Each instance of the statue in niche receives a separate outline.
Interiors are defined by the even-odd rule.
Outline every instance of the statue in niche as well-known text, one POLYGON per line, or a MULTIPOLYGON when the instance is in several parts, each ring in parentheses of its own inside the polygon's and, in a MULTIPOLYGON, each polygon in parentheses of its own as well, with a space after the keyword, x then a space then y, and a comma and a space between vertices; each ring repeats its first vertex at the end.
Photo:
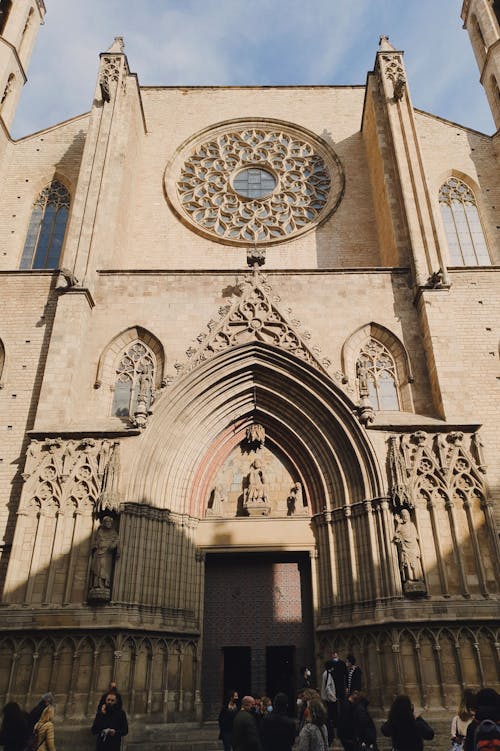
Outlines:
POLYGON ((211 493, 210 505, 207 510, 207 515, 212 516, 217 516, 219 517, 224 516, 224 509, 223 507, 226 500, 226 493, 222 485, 218 483, 214 487, 211 493))
POLYGON ((423 576, 423 571, 421 561, 421 554, 417 529, 411 519, 410 513, 408 509, 403 509, 398 517, 396 515, 396 529, 393 541, 396 545, 398 549, 401 573, 402 578, 405 591, 420 591, 424 585, 423 576), (416 582, 420 585, 415 587, 416 582))
POLYGON ((249 515, 268 515, 270 511, 270 504, 268 498, 264 473, 260 459, 255 459, 251 465, 250 470, 247 476, 247 487, 245 493, 244 507, 249 515))
POLYGON ((304 513, 303 493, 302 486, 300 482, 296 482, 292 487, 287 498, 287 515, 290 516, 297 514, 304 513))
POLYGON ((111 597, 112 579, 115 560, 119 557, 119 536, 114 527, 114 522, 112 516, 104 516, 95 534, 92 544, 91 550, 92 556, 90 570, 90 585, 88 599, 96 601, 109 601, 111 597))
POLYGON ((251 447, 256 447, 258 448, 264 445, 265 441, 265 429, 262 425, 258 424, 253 424, 247 428, 246 433, 246 438, 251 447))

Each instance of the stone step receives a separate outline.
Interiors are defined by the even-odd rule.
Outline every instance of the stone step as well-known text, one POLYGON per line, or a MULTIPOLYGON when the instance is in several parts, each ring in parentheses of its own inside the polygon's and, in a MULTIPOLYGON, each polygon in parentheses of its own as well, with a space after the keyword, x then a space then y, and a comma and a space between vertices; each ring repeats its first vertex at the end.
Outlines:
MULTIPOLYGON (((121 751, 221 751, 222 744, 218 737, 217 722, 207 722, 203 724, 192 723, 147 724, 139 719, 130 721, 130 732, 123 742, 121 751)), ((56 724, 56 746, 59 751, 94 751, 95 739, 90 732, 90 724, 56 724)), ((425 718, 435 730, 435 738, 425 743, 425 751, 446 751, 449 747, 451 717, 444 719, 442 713, 438 716, 426 715, 425 718)), ((391 751, 390 740, 380 735, 380 727, 385 718, 374 718, 378 733, 379 751, 391 751)), ((341 751, 341 745, 336 740, 335 751, 341 751)))

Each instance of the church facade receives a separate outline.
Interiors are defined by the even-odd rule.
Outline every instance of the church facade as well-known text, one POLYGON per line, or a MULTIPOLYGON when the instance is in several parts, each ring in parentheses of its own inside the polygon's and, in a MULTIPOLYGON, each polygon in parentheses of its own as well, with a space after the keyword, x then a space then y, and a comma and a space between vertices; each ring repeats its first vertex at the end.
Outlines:
MULTIPOLYGON (((8 133, 44 8, 42 0, 0 2, 0 169, 4 188, 0 214, 0 405, 2 440, 0 462, 0 700, 29 705, 50 689, 66 717, 92 716, 98 698, 111 678, 117 681, 129 714, 160 723, 212 718, 227 688, 256 692, 294 691, 300 665, 310 665, 317 678, 332 649, 355 654, 364 671, 372 706, 381 711, 402 691, 427 710, 454 709, 464 687, 498 686, 500 667, 500 499, 498 361, 500 234, 500 140, 414 108, 402 52, 383 36, 365 85, 274 87, 143 87, 130 70, 120 37, 100 56, 91 111, 15 141, 8 133)), ((465 0, 462 11, 497 127, 500 123, 500 9, 496 0, 465 0)))

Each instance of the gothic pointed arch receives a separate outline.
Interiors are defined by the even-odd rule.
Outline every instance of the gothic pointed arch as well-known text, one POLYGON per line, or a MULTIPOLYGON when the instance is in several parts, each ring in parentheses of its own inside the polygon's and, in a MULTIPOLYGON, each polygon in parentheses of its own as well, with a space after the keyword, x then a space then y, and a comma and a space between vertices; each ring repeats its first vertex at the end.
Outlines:
POLYGON ((491 265, 487 241, 480 214, 478 200, 471 180, 464 176, 453 173, 450 177, 441 184, 438 197, 444 231, 448 248, 450 266, 472 266, 491 265))
POLYGON ((59 267, 61 259, 69 214, 71 198, 70 193, 66 185, 59 179, 54 178, 49 184, 44 187, 34 202, 20 264, 20 269, 53 269, 59 267))
POLYGON ((401 411, 414 412, 411 390, 411 383, 413 383, 413 375, 410 360, 406 348, 399 338, 383 325, 374 322, 370 322, 356 330, 345 342, 342 349, 342 368, 351 383, 355 383, 357 379, 356 365, 360 354, 366 346, 372 342, 381 346, 381 352, 386 351, 392 359, 394 367, 395 384, 398 391, 401 411))
POLYGON ((326 375, 294 355, 262 342, 255 341, 226 349, 208 361, 204 361, 173 384, 157 403, 149 428, 140 438, 130 470, 126 497, 194 516, 203 516, 217 469, 237 444, 241 442, 249 426, 258 422, 266 429, 266 443, 281 453, 303 483, 313 514, 331 508, 357 503, 383 494, 382 476, 367 434, 354 415, 354 405, 348 396, 326 375))
POLYGON ((156 362, 154 378, 154 385, 156 389, 160 388, 164 379, 165 357, 163 345, 157 337, 146 329, 140 326, 131 326, 118 334, 110 341, 101 354, 96 373, 95 388, 99 388, 104 385, 112 386, 116 376, 116 363, 121 354, 136 342, 143 342, 154 355, 156 362))

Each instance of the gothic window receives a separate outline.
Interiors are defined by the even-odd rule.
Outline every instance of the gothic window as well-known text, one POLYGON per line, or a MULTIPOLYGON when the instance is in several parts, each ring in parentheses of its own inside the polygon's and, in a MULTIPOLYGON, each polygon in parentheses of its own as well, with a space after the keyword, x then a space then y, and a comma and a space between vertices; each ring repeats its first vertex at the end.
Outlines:
POLYGON ((154 354, 142 341, 136 340, 123 351, 118 362, 115 373, 114 394, 112 408, 112 415, 120 417, 132 416, 136 410, 139 394, 145 398, 147 409, 151 404, 154 385, 156 363, 154 354))
POLYGON ((20 266, 21 269, 52 269, 58 267, 69 213, 70 197, 68 190, 56 179, 41 192, 34 205, 32 212, 20 266))
POLYGON ((5 27, 12 5, 12 0, 0 0, 0 34, 3 34, 5 27))
POLYGON ((395 362, 388 349, 382 343, 371 337, 362 347, 357 361, 356 368, 360 392, 363 388, 367 389, 370 405, 376 410, 400 410, 400 405, 395 362))
POLYGON ((451 265, 460 266, 467 266, 490 265, 490 259, 475 197, 471 189, 459 179, 453 177, 441 186, 439 193, 439 200, 450 257, 451 265))

